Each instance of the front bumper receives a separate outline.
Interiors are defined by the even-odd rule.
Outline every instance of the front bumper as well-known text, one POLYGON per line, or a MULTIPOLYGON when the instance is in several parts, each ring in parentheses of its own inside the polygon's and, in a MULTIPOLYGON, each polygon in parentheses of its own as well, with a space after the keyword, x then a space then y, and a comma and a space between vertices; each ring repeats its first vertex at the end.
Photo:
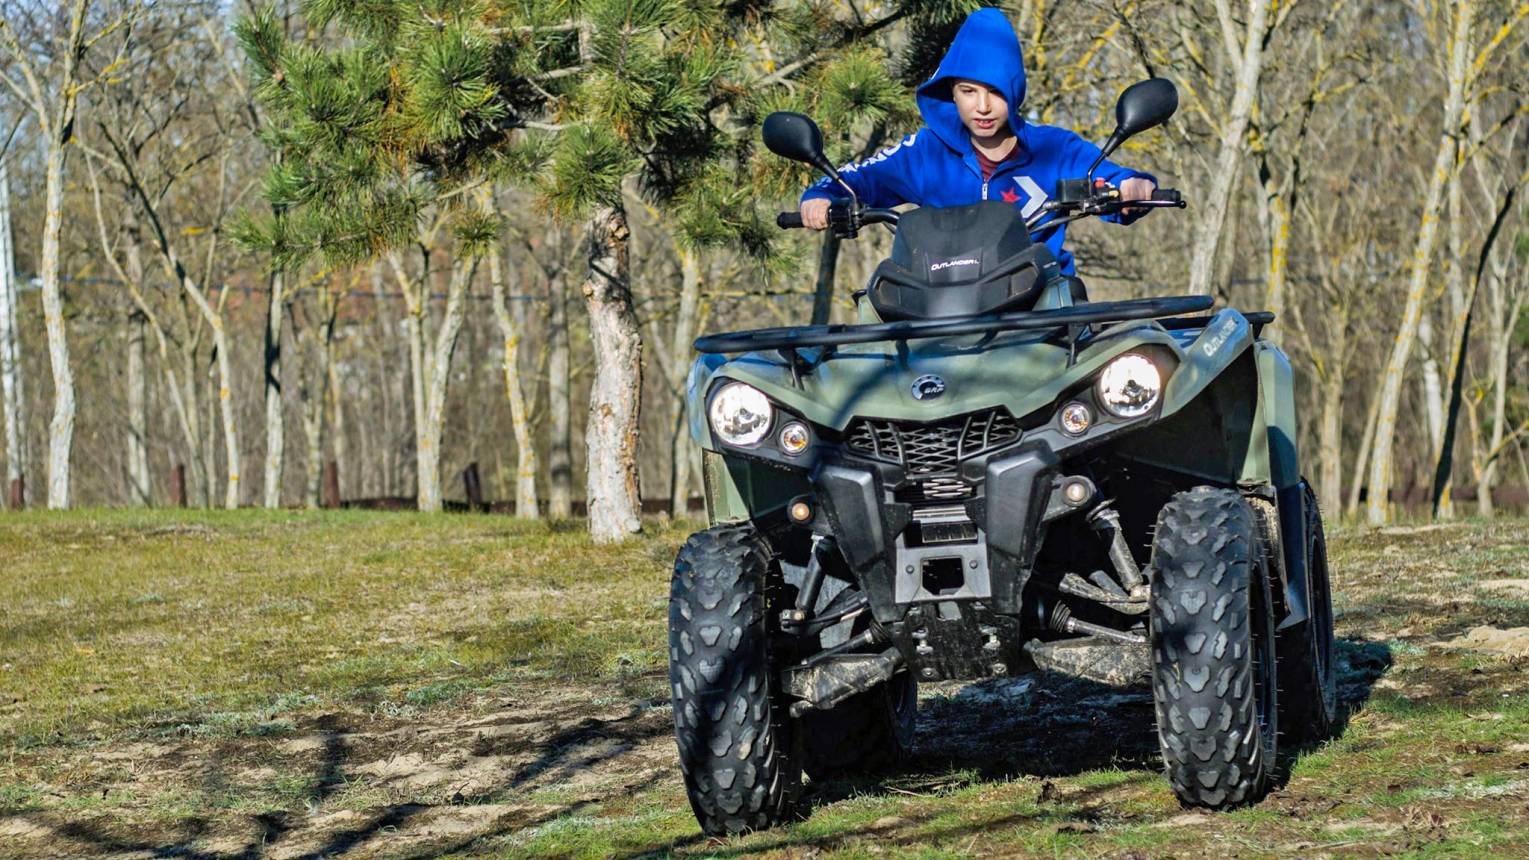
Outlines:
POLYGON ((1021 596, 1043 534, 1048 512, 1059 515, 1072 507, 1057 504, 1060 477, 1058 456, 1045 441, 1028 442, 974 464, 981 471, 980 493, 958 506, 975 531, 964 540, 921 541, 920 534, 929 528, 920 518, 931 507, 899 502, 876 465, 839 461, 821 463, 811 478, 814 490, 844 558, 861 578, 875 618, 884 625, 901 620, 912 605, 945 601, 974 602, 998 615, 1019 615, 1021 596))

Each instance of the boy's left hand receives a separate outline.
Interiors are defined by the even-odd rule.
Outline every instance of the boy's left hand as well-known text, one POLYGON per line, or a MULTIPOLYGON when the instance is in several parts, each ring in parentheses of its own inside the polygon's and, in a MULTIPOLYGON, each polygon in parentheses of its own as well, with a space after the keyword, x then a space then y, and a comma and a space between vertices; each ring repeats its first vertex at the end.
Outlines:
MULTIPOLYGON (((1142 177, 1134 177, 1122 181, 1119 187, 1121 200, 1125 201, 1149 199, 1156 188, 1155 182, 1142 177)), ((1122 210, 1122 214, 1129 215, 1144 211, 1144 207, 1127 207, 1122 210)))

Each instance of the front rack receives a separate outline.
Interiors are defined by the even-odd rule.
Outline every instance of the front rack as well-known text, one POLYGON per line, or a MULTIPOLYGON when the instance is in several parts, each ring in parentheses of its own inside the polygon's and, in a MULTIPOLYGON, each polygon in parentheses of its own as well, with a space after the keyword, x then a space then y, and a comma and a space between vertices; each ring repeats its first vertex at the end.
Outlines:
POLYGON ((869 324, 846 324, 776 327, 703 336, 695 341, 695 349, 701 353, 717 354, 750 352, 760 350, 792 350, 808 347, 832 347, 882 341, 897 341, 1027 330, 1079 327, 1097 323, 1177 317, 1209 310, 1215 302, 1211 296, 1176 296, 1107 302, 1095 302, 1060 308, 955 319, 941 319, 869 324))

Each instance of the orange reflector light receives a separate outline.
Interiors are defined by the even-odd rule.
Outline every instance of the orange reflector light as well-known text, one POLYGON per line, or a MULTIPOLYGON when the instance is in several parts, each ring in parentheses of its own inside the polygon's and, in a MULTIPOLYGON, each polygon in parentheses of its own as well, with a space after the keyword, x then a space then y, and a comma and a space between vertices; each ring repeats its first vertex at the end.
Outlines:
POLYGON ((806 426, 799 422, 790 422, 783 427, 779 434, 779 446, 788 455, 798 455, 807 449, 810 443, 810 435, 806 426))

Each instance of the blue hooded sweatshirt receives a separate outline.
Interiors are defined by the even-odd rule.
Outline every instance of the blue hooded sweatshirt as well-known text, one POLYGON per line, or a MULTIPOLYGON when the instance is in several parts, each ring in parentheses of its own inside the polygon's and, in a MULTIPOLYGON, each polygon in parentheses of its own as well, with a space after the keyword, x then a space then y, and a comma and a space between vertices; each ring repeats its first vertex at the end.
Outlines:
MULTIPOLYGON (((969 14, 933 76, 917 90, 917 102, 926 126, 861 162, 839 168, 844 181, 854 189, 862 205, 885 208, 906 203, 937 207, 961 206, 992 198, 1010 202, 1028 218, 1051 197, 1059 179, 1082 178, 1100 150, 1068 129, 1026 123, 1019 112, 1027 89, 1020 42, 1008 19, 998 9, 984 8, 969 14), (1000 163, 989 180, 984 181, 971 140, 950 93, 955 78, 984 83, 1001 93, 1009 106, 1009 126, 1018 138, 1018 154, 1000 163)), ((1074 274, 1073 256, 1063 248, 1066 225, 1050 232, 1045 241, 1066 274, 1074 274)), ((1114 185, 1134 176, 1153 180, 1153 176, 1104 161, 1094 175, 1114 185)), ((842 189, 826 177, 808 188, 801 200, 842 197, 842 189)), ((1105 219, 1126 224, 1140 214, 1127 217, 1109 216, 1105 219)))

